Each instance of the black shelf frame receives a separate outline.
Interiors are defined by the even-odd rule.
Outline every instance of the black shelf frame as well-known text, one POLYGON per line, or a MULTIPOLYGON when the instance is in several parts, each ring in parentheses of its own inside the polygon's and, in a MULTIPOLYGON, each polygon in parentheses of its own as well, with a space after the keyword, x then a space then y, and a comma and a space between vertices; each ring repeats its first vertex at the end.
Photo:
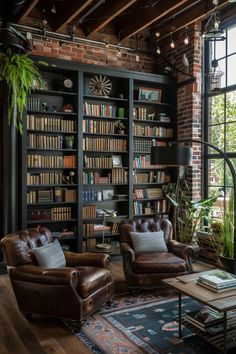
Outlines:
MULTIPOLYGON (((133 167, 133 158, 136 154, 149 156, 149 152, 138 152, 133 150, 133 139, 148 138, 143 136, 133 136, 133 124, 155 125, 168 127, 172 127, 176 135, 176 80, 164 75, 157 75, 139 72, 117 69, 113 69, 48 58, 48 67, 37 64, 41 57, 32 56, 36 64, 45 75, 50 74, 72 77, 74 82, 73 92, 35 89, 30 95, 55 96, 61 96, 66 103, 67 99, 76 103, 73 112, 30 110, 28 114, 51 116, 70 118, 76 120, 76 131, 28 130, 29 133, 51 135, 55 134, 76 136, 74 149, 40 149, 27 147, 27 137, 26 120, 24 120, 24 134, 21 139, 21 152, 22 158, 20 166, 20 203, 19 220, 21 220, 21 228, 23 229, 30 225, 42 224, 42 225, 65 224, 74 225, 76 236, 72 238, 76 243, 76 251, 80 252, 83 248, 83 227, 83 223, 99 223, 103 222, 103 217, 91 218, 82 218, 83 205, 91 204, 104 205, 121 205, 123 209, 119 213, 119 219, 133 218, 133 201, 151 201, 157 199, 134 199, 134 188, 140 186, 161 186, 161 183, 146 183, 138 184, 133 181, 133 172, 165 170, 160 168, 152 167, 137 168, 133 167), (47 204, 41 203, 27 204, 26 197, 28 191, 55 187, 70 189, 76 189, 76 195, 78 202, 56 202, 48 203, 53 206, 62 205, 73 205, 73 220, 27 220, 27 208, 42 207, 47 204), (123 94, 124 98, 120 98, 116 95, 105 97, 84 94, 84 87, 85 79, 93 76, 95 74, 105 75, 119 83, 124 90, 123 94), (27 167, 26 155, 33 152, 48 155, 58 153, 76 155, 76 167, 71 168, 57 167, 27 167), (36 173, 53 171, 65 171, 68 175, 69 171, 75 171, 74 184, 55 184, 26 186, 26 172, 36 173), (83 150, 82 144, 84 136, 103 137, 110 137, 127 140, 127 151, 83 150), (90 171, 111 171, 116 169, 121 169, 127 172, 128 183, 96 184, 83 184, 83 172, 90 171), (104 120, 114 121, 121 120, 126 126, 125 134, 83 133, 83 119, 104 120), (125 117, 110 117, 84 114, 83 105, 85 101, 100 104, 105 103, 125 107, 125 117), (83 166, 83 159, 85 155, 92 156, 102 156, 122 155, 123 167, 91 168, 83 166), (98 190, 109 189, 109 186, 115 190, 115 194, 126 194, 128 198, 109 200, 84 202, 82 196, 85 189, 94 189, 98 190), (166 111, 172 122, 162 122, 158 120, 145 120, 133 118, 133 109, 140 106, 166 111), (161 88, 165 94, 166 102, 141 101, 136 99, 135 92, 139 86, 161 88)), ((153 136, 149 139, 171 141, 177 137, 170 138, 153 136)), ((151 217, 157 214, 141 214, 136 217, 151 217)), ((66 236, 64 240, 70 240, 66 236)))

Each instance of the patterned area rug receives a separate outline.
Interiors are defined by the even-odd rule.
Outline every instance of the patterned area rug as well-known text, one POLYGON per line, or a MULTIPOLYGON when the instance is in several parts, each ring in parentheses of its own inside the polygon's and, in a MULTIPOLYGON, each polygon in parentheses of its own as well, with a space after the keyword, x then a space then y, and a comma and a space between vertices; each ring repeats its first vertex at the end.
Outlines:
MULTIPOLYGON (((137 354, 208 354, 216 351, 202 339, 194 334, 188 329, 183 327, 184 342, 178 339, 178 325, 174 318, 178 315, 178 299, 172 295, 159 293, 159 297, 154 294, 134 296, 122 296, 115 299, 111 308, 105 306, 100 310, 88 318, 79 331, 75 323, 69 322, 66 323, 71 329, 74 334, 90 348, 93 353, 102 354, 119 354, 117 353, 137 354)), ((199 308, 199 304, 190 298, 182 298, 182 310, 187 312, 199 308)))

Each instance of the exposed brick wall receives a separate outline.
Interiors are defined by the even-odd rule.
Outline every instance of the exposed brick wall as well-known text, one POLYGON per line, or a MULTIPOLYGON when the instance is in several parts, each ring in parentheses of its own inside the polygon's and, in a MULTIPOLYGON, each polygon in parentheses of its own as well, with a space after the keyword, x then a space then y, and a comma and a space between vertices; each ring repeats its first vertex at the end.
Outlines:
POLYGON ((152 54, 145 53, 139 53, 139 54, 122 49, 119 52, 117 48, 96 47, 91 45, 69 42, 48 38, 41 36, 35 35, 33 36, 32 45, 33 49, 32 54, 47 57, 75 61, 82 63, 105 66, 113 68, 118 68, 153 73, 154 71, 154 63, 156 59, 152 54))
MULTIPOLYGON (((201 54, 201 39, 200 35, 201 23, 197 23, 188 30, 189 40, 189 44, 185 45, 183 41, 186 33, 182 31, 175 37, 176 47, 175 49, 171 49, 168 42, 161 50, 164 55, 165 55, 169 62, 174 64, 178 68, 184 71, 184 67, 182 61, 184 52, 189 60, 189 73, 196 77, 196 82, 194 83, 179 87, 177 94, 177 105, 178 139, 201 139, 201 54)), ((201 152, 202 146, 199 144, 192 144, 194 161, 192 167, 188 169, 188 176, 192 185, 192 199, 196 200, 201 197, 201 152)), ((176 79, 180 82, 187 79, 189 77, 179 72, 176 79)), ((167 65, 161 57, 157 65, 162 68, 167 65)))

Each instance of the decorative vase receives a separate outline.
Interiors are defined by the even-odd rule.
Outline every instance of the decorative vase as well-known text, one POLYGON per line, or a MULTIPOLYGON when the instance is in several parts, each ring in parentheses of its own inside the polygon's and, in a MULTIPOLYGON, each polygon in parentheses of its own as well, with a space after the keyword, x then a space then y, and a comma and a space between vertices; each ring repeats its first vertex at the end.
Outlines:
POLYGON ((219 255, 219 258, 222 265, 225 271, 229 272, 234 274, 234 259, 232 258, 221 255, 219 255))

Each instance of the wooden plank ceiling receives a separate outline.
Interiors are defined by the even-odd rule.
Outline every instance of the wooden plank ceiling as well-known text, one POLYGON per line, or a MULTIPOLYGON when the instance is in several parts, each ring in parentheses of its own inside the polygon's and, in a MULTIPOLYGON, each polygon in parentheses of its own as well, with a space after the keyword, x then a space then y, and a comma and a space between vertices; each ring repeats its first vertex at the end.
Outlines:
MULTIPOLYGON (((116 36, 118 42, 120 43, 128 38, 136 36, 148 31, 149 35, 153 36, 157 31, 160 32, 160 40, 173 33, 189 25, 197 20, 206 18, 212 11, 214 7, 212 0, 111 0, 26 0, 20 2, 18 10, 13 20, 16 23, 27 25, 45 22, 48 30, 55 32, 64 33, 68 33, 68 27, 73 28, 74 32, 78 31, 86 38, 92 38, 97 34, 112 34, 116 36)), ((229 0, 219 0, 219 8, 226 8, 233 5, 236 11, 236 4, 229 3, 229 0)))

